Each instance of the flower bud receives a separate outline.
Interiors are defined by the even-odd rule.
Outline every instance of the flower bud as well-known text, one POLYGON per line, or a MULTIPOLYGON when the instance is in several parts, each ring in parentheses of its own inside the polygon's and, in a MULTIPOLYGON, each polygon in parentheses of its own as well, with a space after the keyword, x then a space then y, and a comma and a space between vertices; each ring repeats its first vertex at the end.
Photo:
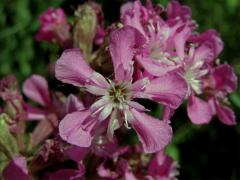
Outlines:
POLYGON ((4 153, 6 156, 7 157, 11 159, 13 156, 17 155, 18 151, 18 148, 16 140, 12 134, 10 133, 8 125, 9 117, 8 118, 7 114, 1 114, 0 117, 0 130, 1 128, 0 135, 0 151, 4 153))
POLYGON ((41 26, 37 34, 36 35, 36 40, 40 41, 44 41, 58 44, 64 48, 67 48, 71 46, 71 39, 70 26, 67 21, 67 18, 64 12, 61 8, 53 9, 54 8, 49 8, 47 11, 42 14, 39 18, 41 25, 41 26))
POLYGON ((80 48, 81 49, 86 60, 90 62, 89 57, 92 51, 93 41, 96 34, 97 22, 97 16, 95 11, 92 6, 88 4, 84 4, 84 5, 77 7, 79 8, 75 11, 76 21, 73 30, 73 41, 74 47, 80 48))
POLYGON ((16 78, 12 75, 8 75, 0 81, 0 98, 4 101, 4 105, 3 112, 7 113, 13 121, 18 122, 16 121, 22 120, 26 118, 26 113, 24 107, 24 102, 19 90, 18 84, 16 78))

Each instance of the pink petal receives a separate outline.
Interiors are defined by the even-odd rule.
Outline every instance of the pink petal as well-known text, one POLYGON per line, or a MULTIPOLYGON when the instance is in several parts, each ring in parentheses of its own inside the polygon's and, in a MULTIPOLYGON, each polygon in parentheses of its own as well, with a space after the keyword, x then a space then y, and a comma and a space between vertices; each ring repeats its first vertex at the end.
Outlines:
POLYGON ((120 9, 121 18, 123 18, 123 17, 128 11, 132 9, 133 5, 133 2, 127 2, 123 4, 120 9))
POLYGON ((134 172, 132 172, 128 170, 124 173, 124 179, 127 180, 138 180, 133 173, 134 172))
POLYGON ((46 119, 42 119, 37 125, 34 129, 34 130, 31 134, 30 142, 32 146, 38 145, 42 142, 52 134, 55 129, 56 131, 58 124, 58 120, 55 114, 49 114, 46 119))
POLYGON ((100 177, 109 178, 114 179, 118 177, 119 175, 115 172, 103 166, 106 165, 103 163, 105 162, 101 163, 99 167, 97 168, 97 172, 100 177))
POLYGON ((174 70, 175 69, 179 67, 176 65, 169 65, 165 63, 161 62, 156 61, 158 60, 152 60, 154 59, 139 56, 138 55, 136 60, 143 66, 144 70, 145 70, 150 74, 154 76, 161 76, 165 74, 170 71, 174 70))
POLYGON ((66 141, 71 144, 82 147, 89 147, 93 138, 91 131, 94 125, 94 120, 90 118, 90 111, 88 110, 84 110, 86 111, 75 112, 66 115, 62 120, 59 125, 59 133, 62 139, 66 141))
POLYGON ((191 95, 189 99, 188 105, 187 109, 188 115, 192 123, 197 124, 204 124, 209 123, 212 117, 213 113, 211 109, 211 107, 208 103, 193 95, 191 95))
POLYGON ((170 143, 172 136, 172 130, 169 124, 154 118, 144 113, 136 111, 137 110, 132 109, 131 111, 133 116, 133 120, 130 121, 130 122, 137 133, 140 140, 143 146, 144 152, 147 153, 153 153, 162 150, 166 145, 170 143))
POLYGON ((33 75, 25 81, 23 85, 23 91, 26 96, 31 99, 37 102, 43 106, 51 106, 51 102, 49 93, 48 84, 47 82, 42 76, 38 75, 33 75))
POLYGON ((206 44, 211 47, 212 50, 214 54, 214 58, 215 58, 219 55, 222 50, 224 46, 223 42, 219 36, 218 32, 217 31, 213 29, 210 29, 200 34, 195 35, 190 38, 190 41, 196 43, 202 44, 206 44))
POLYGON ((71 159, 76 162, 79 162, 83 160, 89 151, 89 148, 83 147, 73 146, 69 148, 65 151, 65 154, 71 159))
POLYGON ((29 180, 27 165, 26 160, 24 157, 20 156, 18 157, 14 157, 12 161, 7 165, 3 171, 3 173, 2 175, 5 180, 29 180))
POLYGON ((137 48, 141 46, 145 43, 145 39, 141 33, 134 28, 133 28, 129 26, 126 26, 113 32, 112 33, 109 47, 114 67, 115 75, 115 79, 119 81, 124 80, 125 77, 122 76, 125 74, 129 74, 132 65, 131 62, 133 60, 134 54, 137 48))
POLYGON ((163 107, 162 117, 163 121, 167 122, 171 119, 175 112, 174 110, 166 106, 163 107))
POLYGON ((171 108, 175 109, 181 104, 185 97, 187 93, 188 89, 187 84, 183 78, 177 73, 172 71, 166 74, 151 81, 150 84, 146 86, 145 93, 149 94, 154 100, 165 105, 170 107, 171 108))
POLYGON ((145 33, 144 26, 143 28, 142 21, 143 17, 142 16, 142 8, 144 8, 139 1, 134 1, 136 2, 129 2, 122 5, 120 10, 121 12, 121 18, 124 25, 125 26, 130 26, 135 28, 145 36, 146 36, 145 33))
POLYGON ((205 44, 204 44, 200 46, 196 49, 196 50, 194 54, 194 62, 192 63, 196 63, 200 61, 205 61, 203 62, 209 63, 213 61, 214 59, 215 61, 214 56, 214 55, 211 48, 205 44))
POLYGON ((84 110, 85 108, 83 104, 77 97, 72 94, 70 94, 67 98, 67 99, 64 105, 65 107, 66 114, 67 113, 71 113, 77 111, 84 110))
POLYGON ((189 26, 185 25, 186 26, 183 26, 179 28, 177 33, 176 33, 174 38, 174 42, 176 49, 177 55, 181 58, 183 59, 185 55, 185 45, 187 40, 190 36, 191 32, 191 30, 189 26))
POLYGON ((234 73, 233 68, 227 64, 224 64, 217 66, 213 71, 212 75, 215 81, 215 88, 218 90, 229 93, 235 91, 237 88, 237 77, 234 73))
POLYGON ((67 49, 69 50, 65 50, 61 56, 57 61, 55 68, 55 75, 57 79, 65 83, 71 84, 75 86, 83 86, 88 79, 92 76, 94 72, 91 68, 84 60, 82 54, 79 49, 67 49))
POLYGON ((46 118, 46 112, 44 110, 37 108, 31 107, 31 106, 27 104, 26 106, 27 116, 27 120, 41 120, 46 118))
POLYGON ((219 101, 216 100, 215 102, 215 106, 216 112, 218 117, 221 122, 227 125, 235 125, 237 124, 235 114, 233 110, 227 106, 221 105, 219 101))
POLYGON ((174 0, 172 1, 170 1, 167 6, 167 13, 168 19, 172 19, 179 18, 179 17, 185 21, 189 19, 191 19, 191 9, 187 6, 182 6, 178 1, 174 0))

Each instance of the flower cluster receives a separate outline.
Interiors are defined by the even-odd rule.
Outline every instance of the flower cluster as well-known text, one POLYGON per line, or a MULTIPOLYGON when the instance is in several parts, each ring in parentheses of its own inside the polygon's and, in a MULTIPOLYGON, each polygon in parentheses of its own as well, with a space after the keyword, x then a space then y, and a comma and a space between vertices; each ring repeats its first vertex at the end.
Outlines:
POLYGON ((104 26, 104 16, 100 5, 90 1, 78 7, 75 12, 74 25, 70 24, 63 10, 50 8, 40 16, 41 26, 36 36, 37 40, 58 44, 63 52, 55 62, 55 76, 59 85, 78 90, 71 94, 65 94, 49 89, 47 80, 39 75, 33 75, 26 80, 23 85, 23 93, 32 103, 25 101, 20 92, 13 77, 7 77, 0 82, 0 95, 5 104, 1 111, 1 121, 6 130, 2 135, 10 137, 5 141, 0 142, 0 147, 4 149, 8 162, 3 171, 3 177, 8 180, 15 179, 30 179, 35 176, 45 179, 53 180, 64 179, 124 179, 128 180, 141 179, 175 180, 178 173, 178 164, 164 152, 164 148, 170 143, 173 135, 171 124, 171 119, 175 112, 183 102, 187 102, 187 114, 193 124, 205 124, 210 122, 213 116, 217 115, 219 120, 226 125, 232 125, 236 124, 234 112, 229 106, 227 95, 237 89, 237 78, 229 64, 220 64, 218 57, 223 48, 223 43, 217 32, 211 29, 201 33, 197 32, 197 24, 191 17, 191 10, 186 6, 180 5, 178 1, 170 1, 166 8, 159 5, 153 5, 150 0, 144 5, 139 1, 129 2, 121 6, 119 21, 108 26, 104 26), (146 107, 145 101, 158 103, 163 106, 161 120, 151 115, 151 107, 146 107), (126 144, 125 133, 135 131, 140 144, 134 145, 126 144), (28 122, 32 130, 25 140, 24 135, 28 130, 28 122), (10 144, 14 147, 14 151, 9 149, 10 144))

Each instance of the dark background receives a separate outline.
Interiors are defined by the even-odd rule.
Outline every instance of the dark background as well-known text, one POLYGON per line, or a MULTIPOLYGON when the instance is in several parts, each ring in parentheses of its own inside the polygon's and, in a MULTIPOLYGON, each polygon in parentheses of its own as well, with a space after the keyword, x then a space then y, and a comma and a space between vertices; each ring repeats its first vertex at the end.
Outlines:
MULTIPOLYGON (((229 127, 220 123, 218 119, 213 119, 209 125, 200 126, 192 125, 187 117, 184 105, 177 111, 173 119, 174 137, 172 144, 167 148, 167 152, 180 163, 180 175, 179 179, 190 180, 240 180, 240 125, 229 127)), ((34 36, 39 27, 38 16, 49 7, 63 7, 70 16, 75 5, 84 1, 70 0, 50 0, 46 1, 42 0, 15 0, 11 1, 7 0, 1 0, 0 5, 0 78, 7 74, 15 74, 18 80, 22 83, 24 79, 33 73, 47 76, 48 69, 46 67, 50 62, 54 62, 59 54, 58 47, 50 44, 34 41, 34 36)), ((233 66, 239 78, 240 75, 240 48, 239 44, 240 36, 240 0, 182 0, 181 3, 191 7, 193 17, 198 23, 200 32, 212 27, 219 31, 225 44, 225 48, 220 57, 221 62, 227 62, 233 66)), ((119 17, 119 6, 126 1, 120 0, 101 0, 104 10, 107 24, 116 21, 119 17)), ((240 111, 240 87, 237 92, 230 95, 230 100, 235 111, 239 123, 240 111)), ((159 2, 166 5, 168 0, 154 0, 155 3, 159 2)), ((155 107, 154 116, 158 116, 159 107, 155 107)))

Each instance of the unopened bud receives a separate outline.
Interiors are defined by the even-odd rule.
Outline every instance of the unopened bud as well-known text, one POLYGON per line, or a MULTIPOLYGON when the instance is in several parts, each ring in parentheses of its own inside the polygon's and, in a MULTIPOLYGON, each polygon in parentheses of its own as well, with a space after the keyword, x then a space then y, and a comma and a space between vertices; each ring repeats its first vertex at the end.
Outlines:
POLYGON ((10 159, 14 156, 18 154, 18 148, 16 140, 12 134, 11 134, 7 123, 9 120, 9 116, 8 118, 7 114, 1 114, 0 117, 0 130, 1 128, 0 135, 0 152, 4 153, 6 156, 7 157, 10 159))
POLYGON ((94 38, 96 33, 97 23, 97 16, 95 10, 88 4, 84 4, 84 5, 77 7, 79 8, 75 11, 76 21, 76 22, 73 29, 73 37, 74 47, 80 48, 81 49, 86 60, 86 61, 90 61, 89 57, 92 51, 92 49, 94 38))

